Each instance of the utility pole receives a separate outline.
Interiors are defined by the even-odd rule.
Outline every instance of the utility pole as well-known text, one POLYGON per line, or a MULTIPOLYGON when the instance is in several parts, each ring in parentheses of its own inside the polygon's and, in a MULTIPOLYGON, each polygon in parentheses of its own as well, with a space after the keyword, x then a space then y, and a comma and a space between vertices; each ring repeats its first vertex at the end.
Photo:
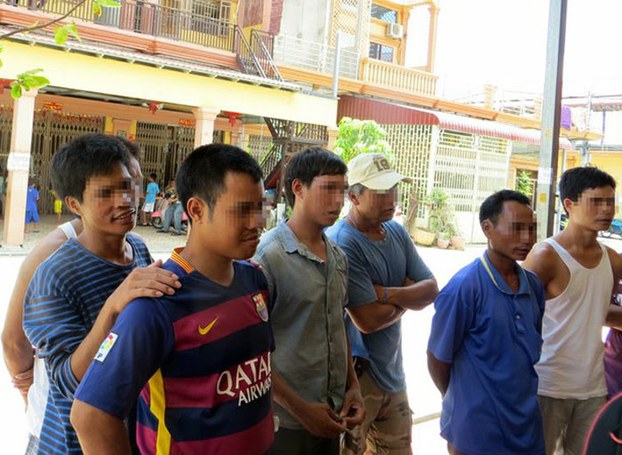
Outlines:
POLYGON ((547 54, 545 72, 545 81, 543 98, 540 155, 540 165, 538 174, 537 201, 538 239, 541 240, 553 234, 554 217, 556 205, 556 196, 557 172, 559 152, 559 140, 564 51, 567 8, 567 0, 550 0, 548 27, 547 54))

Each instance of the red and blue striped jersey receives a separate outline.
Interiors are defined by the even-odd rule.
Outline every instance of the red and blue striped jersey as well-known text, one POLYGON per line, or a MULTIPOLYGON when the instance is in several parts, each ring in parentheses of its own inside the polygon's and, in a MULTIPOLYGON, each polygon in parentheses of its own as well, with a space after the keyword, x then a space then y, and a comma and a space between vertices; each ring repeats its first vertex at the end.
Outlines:
POLYGON ((267 286, 264 275, 254 266, 244 262, 234 262, 234 280, 228 288, 213 282, 195 270, 175 251, 164 268, 177 274, 183 286, 174 294, 157 299, 139 299, 131 303, 121 314, 78 388, 76 398, 119 418, 125 418, 138 398, 137 438, 142 454, 265 454, 271 449, 274 435, 271 401, 271 379, 270 352, 275 348, 269 319, 267 286))

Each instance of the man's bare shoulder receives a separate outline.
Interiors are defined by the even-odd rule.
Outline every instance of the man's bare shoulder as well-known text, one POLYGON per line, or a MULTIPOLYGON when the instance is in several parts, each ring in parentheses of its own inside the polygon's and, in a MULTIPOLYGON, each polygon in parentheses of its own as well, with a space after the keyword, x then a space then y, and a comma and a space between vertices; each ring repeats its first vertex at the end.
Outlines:
POLYGON ((545 276, 551 276, 555 274, 555 271, 559 262, 559 257, 554 248, 549 244, 545 242, 542 242, 535 245, 530 252, 522 265, 525 268, 537 274, 541 279, 545 276))

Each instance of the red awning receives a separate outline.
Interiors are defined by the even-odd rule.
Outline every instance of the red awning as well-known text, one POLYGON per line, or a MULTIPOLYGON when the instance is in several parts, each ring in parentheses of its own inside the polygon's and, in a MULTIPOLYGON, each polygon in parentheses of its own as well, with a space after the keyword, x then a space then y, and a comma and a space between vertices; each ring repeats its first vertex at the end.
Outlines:
MULTIPOLYGON (((339 120, 345 116, 361 119, 371 119, 380 124, 435 125, 444 129, 499 138, 532 144, 540 145, 540 130, 525 129, 503 123, 452 114, 444 112, 432 111, 426 109, 386 103, 374 100, 365 99, 348 96, 343 96, 339 102, 338 114, 339 120)), ((560 137, 559 146, 563 149, 572 150, 573 146, 567 138, 560 137)))

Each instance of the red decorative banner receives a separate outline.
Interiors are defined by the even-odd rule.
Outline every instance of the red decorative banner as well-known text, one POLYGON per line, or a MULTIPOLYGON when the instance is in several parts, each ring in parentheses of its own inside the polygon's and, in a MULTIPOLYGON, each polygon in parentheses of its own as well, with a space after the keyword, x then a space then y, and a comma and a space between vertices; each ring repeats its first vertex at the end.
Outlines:
POLYGON ((63 110, 63 105, 59 103, 55 102, 45 102, 42 107, 43 110, 49 110, 58 112, 63 110))
POLYGON ((233 126, 235 126, 235 121, 241 117, 241 114, 236 112, 222 111, 222 114, 228 117, 230 125, 233 126))
POLYGON ((196 126, 196 122, 194 119, 184 118, 180 118, 179 121, 179 126, 188 127, 194 127, 196 126))

